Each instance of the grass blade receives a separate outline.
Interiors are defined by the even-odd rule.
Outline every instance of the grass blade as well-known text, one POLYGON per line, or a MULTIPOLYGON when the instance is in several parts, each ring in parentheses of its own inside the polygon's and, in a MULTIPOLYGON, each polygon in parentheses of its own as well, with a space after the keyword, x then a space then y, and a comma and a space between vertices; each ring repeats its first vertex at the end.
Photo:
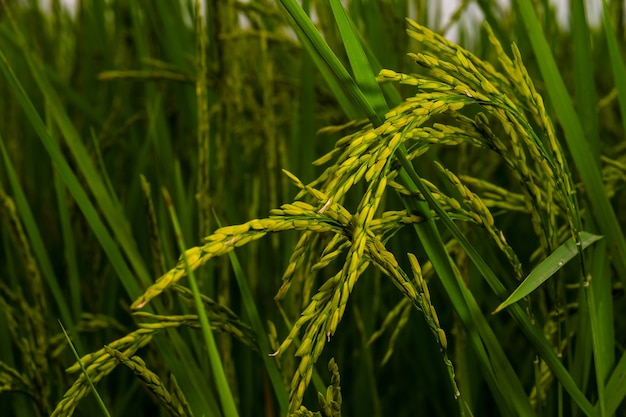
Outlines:
POLYGON ((357 119, 366 117, 377 125, 383 122, 377 114, 360 89, 357 84, 319 33, 307 15, 295 0, 280 0, 281 4, 294 22, 292 26, 297 32, 299 36, 332 89, 335 95, 343 106, 349 116, 357 119))
POLYGON ((376 81, 375 76, 381 68, 373 68, 366 55, 361 44, 358 33, 340 1, 336 0, 330 0, 330 4, 342 38, 358 88, 363 94, 375 113, 382 116, 388 109, 383 95, 380 86, 376 81))
MULTIPOLYGON (((55 164, 61 177, 76 201, 111 260, 123 281, 130 296, 138 296, 141 292, 117 246, 101 221, 99 215, 75 175, 72 171, 57 144, 51 137, 33 105, 9 65, 2 51, 0 51, 0 69, 4 74, 34 127, 55 164)), ((105 190, 103 186, 98 191, 105 190)), ((147 280, 147 271, 144 276, 147 280)))
POLYGON ((603 27, 608 46, 609 55, 615 83, 618 95, 618 100, 623 128, 626 132, 626 70, 621 53, 620 54, 619 42, 611 21, 610 12, 605 0, 602 1, 603 9, 603 27))
MULTIPOLYGON (((598 388, 598 401, 596 405, 600 416, 607 416, 606 393, 605 384, 614 364, 614 341, 613 316, 613 304, 611 292, 611 278, 608 272, 608 266, 605 261, 606 257, 597 256, 592 259, 591 271, 592 277, 584 288, 587 303, 589 307, 589 317, 591 330, 594 364, 597 377, 600 380, 597 384, 598 388)), ((605 242, 602 242, 596 250, 600 254, 607 254, 605 242)))
MULTIPOLYGON (((604 389, 605 404, 604 405, 606 411, 606 415, 613 415, 621 404, 626 396, 626 355, 622 355, 618 363, 611 374, 611 376, 604 389)), ((600 404, 596 404, 596 416, 600 413, 600 404)))
POLYGON ((214 337, 201 298, 198 285, 194 273, 189 267, 186 255, 186 247, 170 195, 164 187, 163 194, 168 210, 170 214, 176 237, 186 268, 194 298, 196 308, 206 346, 207 352, 223 412, 226 417, 237 417, 238 413, 234 401, 224 370, 214 337))
MULTIPOLYGON (((287 412, 289 399, 287 388, 282 378, 275 359, 269 356, 272 350, 264 327, 251 289, 236 253, 233 251, 228 254, 240 290, 244 308, 250 320, 252 327, 256 334, 262 358, 266 368, 281 410, 281 416, 287 412)), ((217 213, 213 213, 218 227, 222 226, 216 214, 217 213)))
POLYGON ((589 28, 585 14, 585 5, 583 0, 576 0, 571 3, 573 48, 574 56, 574 71, 576 91, 575 92, 575 102, 579 117, 585 130, 585 135, 592 149, 595 160, 599 164, 600 158, 599 131, 596 99, 595 82, 593 78, 593 57, 591 51, 589 28))
POLYGON ((105 417, 111 417, 105 404, 102 398, 96 389, 90 377, 81 360, 81 358, 76 349, 69 335, 60 321, 59 320, 59 325, 60 325, 64 335, 77 361, 80 366, 82 372, 88 382, 90 388, 96 398, 97 402, 105 417))
MULTIPOLYGON (((494 314, 519 301, 529 295, 559 270, 579 253, 574 241, 571 239, 564 243, 540 263, 535 268, 513 292, 509 297, 494 310, 494 314)), ((582 231, 580 235, 583 249, 602 238, 601 236, 595 235, 582 231)))

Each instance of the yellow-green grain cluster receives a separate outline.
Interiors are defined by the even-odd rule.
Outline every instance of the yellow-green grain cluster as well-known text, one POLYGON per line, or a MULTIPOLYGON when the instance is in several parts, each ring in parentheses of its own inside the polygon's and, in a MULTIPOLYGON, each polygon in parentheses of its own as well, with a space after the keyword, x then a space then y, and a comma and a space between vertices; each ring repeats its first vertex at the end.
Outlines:
POLYGON ((106 346, 103 349, 122 364, 131 370, 143 383, 148 390, 152 394, 168 413, 171 417, 180 417, 191 416, 185 406, 185 402, 180 402, 178 397, 171 394, 158 376, 147 368, 145 362, 138 356, 127 357, 119 351, 106 346))
MULTIPOLYGON (((433 168, 421 182, 453 221, 474 223, 508 259, 512 276, 523 278, 522 264, 498 225, 497 212, 517 211, 526 214, 541 244, 542 255, 549 254, 567 233, 577 235, 577 209, 573 201, 574 189, 551 123, 515 46, 511 60, 493 35, 489 36, 499 60, 502 71, 422 26, 410 21, 412 29, 408 34, 423 46, 419 53, 408 54, 416 63, 421 75, 382 70, 376 79, 416 87, 416 93, 388 112, 379 126, 359 121, 324 130, 328 132, 349 132, 337 141, 333 149, 314 163, 325 167, 321 174, 308 184, 284 169, 285 176, 298 190, 294 200, 270 211, 270 215, 240 224, 222 227, 202 239, 203 244, 187 249, 176 265, 166 271, 131 304, 140 329, 80 359, 93 382, 98 382, 120 362, 132 369, 172 415, 187 415, 182 399, 171 392, 133 355, 161 329, 199 326, 196 314, 161 315, 137 312, 166 291, 176 294, 182 305, 192 306, 193 295, 181 280, 189 270, 196 271, 210 260, 269 235, 291 230, 300 233, 285 269, 275 298, 280 304, 296 286, 300 294, 298 315, 282 340, 272 354, 278 362, 292 344, 298 344, 293 354, 298 361, 289 374, 289 414, 294 415, 314 415, 301 404, 325 346, 341 331, 341 323, 354 290, 371 264, 398 289, 403 298, 384 320, 381 332, 398 320, 384 363, 390 358, 395 341, 413 307, 422 313, 440 349, 456 398, 460 395, 456 382, 454 368, 447 355, 448 337, 431 299, 425 276, 432 272, 432 264, 424 262, 425 273, 414 254, 407 255, 412 274, 407 273, 386 245, 400 229, 425 221, 438 221, 433 212, 416 213, 404 207, 388 207, 387 191, 424 201, 424 196, 402 184, 397 152, 406 151, 406 160, 433 168), (457 173, 452 166, 433 162, 426 156, 432 148, 476 149, 501 161, 518 188, 513 191, 478 177, 480 169, 457 173), (355 202, 350 200, 355 190, 360 190, 355 202)), ((213 328, 230 334, 252 349, 258 349, 255 335, 229 308, 203 295, 202 301, 213 328)), ((341 394, 336 364, 331 360, 332 384, 319 401, 326 416, 340 416, 341 394)), ((89 390, 84 376, 80 375, 57 407, 53 416, 69 415, 89 390)), ((200 172, 198 186, 209 185, 206 169, 208 151, 206 139, 208 124, 198 131, 200 172)), ((268 166, 274 169, 280 163, 273 151, 281 145, 273 141, 277 133, 269 122, 260 129, 268 139, 268 166)), ((278 180, 270 177, 270 202, 279 201, 278 180)), ((23 383, 8 370, 0 375, 6 385, 23 383)), ((623 175, 623 166, 613 162, 607 175, 623 175)), ((161 254, 153 247, 154 269, 161 272, 161 254)), ((206 196, 197 196, 203 211, 210 206, 206 196)), ((263 89, 263 100, 271 101, 272 88, 263 89)), ((273 78, 271 66, 260 74, 269 81, 273 78)), ((201 217, 201 231, 209 224, 206 212, 201 217)), ((221 301, 230 299, 222 281, 221 301)), ((446 242, 448 251, 457 244, 453 240, 446 242)), ((199 113, 207 118, 207 109, 200 106, 199 113)), ((267 44, 261 43, 261 54, 267 53, 267 44)), ((76 364, 67 371, 76 372, 80 368, 76 364)), ((199 80, 196 87, 202 91, 204 84, 199 80)), ((380 331, 371 337, 370 342, 380 336, 380 331)))
MULTIPOLYGON (((558 243, 555 239, 559 216, 569 224, 574 235, 576 229, 572 220, 577 214, 572 198, 572 187, 569 173, 564 162, 563 153, 556 140, 552 124, 546 113, 544 105, 523 65, 517 48, 513 45, 514 60, 509 59, 488 26, 489 37, 495 49, 504 73, 498 72, 493 66, 431 31, 410 21, 413 29, 408 33, 425 47, 422 52, 410 55, 420 66, 426 69, 427 76, 423 77, 401 74, 385 69, 379 75, 380 81, 393 81, 416 86, 421 90, 414 98, 419 102, 430 101, 423 107, 424 111, 446 106, 438 102, 445 102, 450 110, 457 110, 469 104, 479 104, 483 109, 472 121, 462 116, 454 116, 463 126, 463 133, 457 136, 458 142, 490 149, 499 154, 510 168, 511 176, 517 180, 525 197, 524 203, 546 254, 558 243), (446 93, 446 97, 436 101, 426 96, 435 92, 446 93), (538 130, 531 128, 532 122, 539 126, 538 130)), ((437 137, 432 131, 425 131, 430 138, 437 137)), ((451 128, 446 126, 436 130, 446 131, 451 128)), ((453 144, 449 139, 438 144, 453 144)))
POLYGON ((341 392, 339 368, 334 358, 331 358, 328 364, 328 369, 331 373, 331 385, 327 387, 325 394, 318 392, 318 402, 322 412, 312 412, 304 406, 300 406, 296 411, 291 413, 290 416, 297 417, 321 417, 322 415, 326 417, 341 417, 342 396, 341 392))
MULTIPOLYGON (((84 356, 80 360, 89 378, 93 384, 96 384, 113 371, 119 362, 106 350, 108 349, 114 349, 126 356, 132 356, 142 347, 146 345, 151 341, 154 330, 148 329, 139 329, 109 344, 107 348, 103 348, 97 351, 84 356)), ((51 415, 53 417, 59 417, 72 415, 75 409, 83 398, 90 394, 91 388, 87 379, 85 373, 81 373, 62 398, 57 404, 51 415)), ((77 363, 67 369, 67 372, 72 373, 81 372, 81 365, 77 363)))
MULTIPOLYGON (((252 241, 257 240, 269 233, 290 230, 309 230, 317 232, 330 231, 335 227, 334 223, 339 220, 331 216, 335 212, 329 211, 324 215, 315 212, 313 206, 299 202, 283 206, 274 212, 287 214, 289 216, 274 216, 264 219, 256 219, 237 226, 227 226, 219 229, 205 239, 205 245, 186 250, 185 255, 190 269, 195 270, 211 259, 225 254, 252 241)), ((148 288, 144 294, 131 305, 131 309, 139 309, 146 305, 151 299, 159 295, 166 289, 175 283, 186 274, 186 266, 181 257, 176 267, 172 269, 162 276, 152 285, 148 288)))
MULTIPOLYGON (((152 384, 151 389, 157 389, 158 378, 145 369, 142 370, 140 361, 130 359, 137 351, 151 342, 155 334, 164 330, 184 327, 193 328, 200 328, 198 316, 193 314, 164 316, 143 312, 134 313, 138 319, 145 320, 138 323, 139 328, 123 337, 114 341, 97 351, 83 356, 79 359, 88 374, 90 380, 95 384, 111 373, 120 362, 128 366, 134 371, 142 371, 140 378, 144 378, 144 382, 152 384)), ((257 348, 253 335, 248 326, 240 322, 234 314, 228 308, 219 305, 203 296, 206 312, 211 319, 212 330, 228 333, 253 349, 257 348)), ((81 400, 90 393, 90 387, 85 375, 81 373, 56 406, 51 416, 64 416, 71 415, 81 400)), ((178 415, 190 415, 183 395, 174 388, 175 399, 171 394, 160 391, 163 396, 160 401, 170 400, 171 404, 163 404, 167 408, 173 405, 177 411, 183 413, 178 415)), ((81 372, 80 363, 76 363, 66 370, 70 373, 81 372)), ((185 298, 190 296, 188 289, 174 286, 173 290, 182 293, 185 298)))

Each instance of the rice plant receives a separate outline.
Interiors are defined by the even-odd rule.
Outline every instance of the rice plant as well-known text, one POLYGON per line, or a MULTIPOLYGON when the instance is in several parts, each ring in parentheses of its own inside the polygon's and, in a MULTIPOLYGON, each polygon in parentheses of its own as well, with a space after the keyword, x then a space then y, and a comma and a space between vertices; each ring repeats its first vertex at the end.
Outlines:
POLYGON ((626 103, 624 4, 618 1, 604 1, 600 25, 590 25, 584 1, 571 0, 567 27, 549 2, 515 1, 510 9, 491 1, 476 1, 485 21, 466 21, 467 0, 443 22, 438 2, 293 1, 137 2, 83 0, 71 10, 59 2, 20 4, 3 0, 0 27, 1 110, 5 117, 0 128, 2 233, 0 261, 0 414, 5 415, 338 416, 343 415, 399 415, 608 416, 624 414, 623 290, 626 279, 626 246, 621 215, 626 103), (459 26, 454 41, 449 28, 459 26))

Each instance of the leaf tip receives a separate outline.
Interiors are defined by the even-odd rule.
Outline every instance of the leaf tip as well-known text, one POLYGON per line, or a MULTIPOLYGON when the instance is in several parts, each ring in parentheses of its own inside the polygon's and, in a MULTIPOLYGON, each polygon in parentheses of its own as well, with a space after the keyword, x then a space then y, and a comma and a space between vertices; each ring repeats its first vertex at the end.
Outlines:
POLYGON ((497 314, 498 313, 503 310, 503 309, 507 307, 507 305, 506 303, 502 303, 496 307, 491 313, 493 315, 497 314))

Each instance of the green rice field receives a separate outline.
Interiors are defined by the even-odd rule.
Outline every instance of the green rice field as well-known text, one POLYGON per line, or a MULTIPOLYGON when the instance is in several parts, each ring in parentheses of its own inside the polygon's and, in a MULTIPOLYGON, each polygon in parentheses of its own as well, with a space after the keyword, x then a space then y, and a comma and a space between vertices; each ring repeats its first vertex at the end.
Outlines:
POLYGON ((249 0, 191 1, 79 0, 70 8, 58 0, 0 0, 0 416, 217 416, 230 417, 447 416, 626 417, 626 214, 626 4, 620 0, 571 0, 559 11, 549 0, 514 0, 506 7, 496 0, 463 0, 455 11, 444 15, 441 2, 421 0, 249 0), (591 4, 602 17, 590 24, 591 4))

